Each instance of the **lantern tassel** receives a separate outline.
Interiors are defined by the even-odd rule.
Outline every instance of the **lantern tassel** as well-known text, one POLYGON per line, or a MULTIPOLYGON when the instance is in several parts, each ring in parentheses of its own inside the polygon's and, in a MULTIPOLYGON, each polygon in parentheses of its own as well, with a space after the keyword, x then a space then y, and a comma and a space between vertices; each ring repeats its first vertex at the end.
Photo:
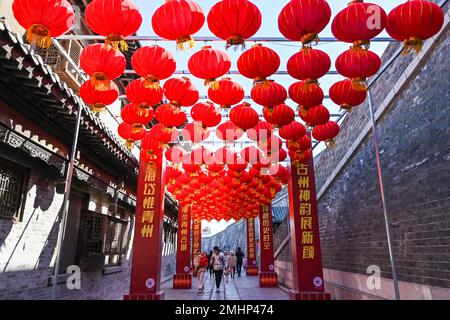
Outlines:
POLYGON ((126 147, 128 150, 132 150, 134 144, 134 140, 126 140, 126 144, 125 142, 126 147))
POLYGON ((108 45, 112 46, 115 50, 126 51, 128 51, 128 45, 121 35, 109 35, 105 40, 105 44, 108 45))
POLYGON ((190 34, 189 36, 184 36, 178 39, 177 40, 177 51, 185 51, 185 46, 189 49, 191 49, 195 47, 195 41, 190 34))
POLYGON ((330 140, 326 140, 325 143, 327 147, 327 148, 332 149, 336 147, 336 144, 334 140, 332 139, 328 139, 330 140))
POLYGON ((364 78, 353 78, 351 79, 352 83, 352 89, 359 91, 367 91, 368 87, 367 80, 364 78))
POLYGON ((40 24, 34 24, 30 26, 26 32, 26 39, 29 44, 34 45, 35 45, 40 48, 45 49, 49 48, 51 45, 51 38, 49 30, 44 26, 40 24))
POLYGON ((311 46, 313 42, 316 44, 320 41, 319 37, 317 33, 309 33, 302 36, 300 41, 302 42, 303 47, 307 46, 311 46))
POLYGON ((145 88, 150 88, 155 89, 160 88, 160 86, 159 79, 153 76, 150 75, 146 77, 145 80, 144 84, 145 88))
POLYGON ((132 126, 131 132, 134 134, 139 132, 140 131, 144 128, 144 125, 140 123, 134 123, 132 126))
POLYGON ((414 49, 417 55, 420 51, 421 52, 423 45, 423 40, 417 37, 411 37, 403 42, 404 50, 402 51, 402 55, 406 55, 412 53, 414 49))
POLYGON ((242 51, 246 49, 245 44, 245 40, 242 36, 238 35, 236 35, 231 37, 226 40, 226 49, 228 49, 232 46, 235 46, 234 50, 236 51, 239 46, 240 46, 242 51))
POLYGON ((90 79, 93 85, 97 91, 105 91, 110 90, 110 81, 105 73, 101 72, 95 72, 91 77, 91 79, 90 79))
POLYGON ((358 49, 358 48, 362 48, 368 50, 370 47, 370 40, 360 40, 353 43, 353 48, 358 49))
POLYGON ((209 88, 213 90, 218 90, 220 88, 219 83, 220 82, 215 79, 206 79, 204 83, 207 88, 209 88))
POLYGON ((95 113, 97 113, 104 112, 106 108, 106 105, 104 104, 99 103, 91 105, 91 110, 95 113))

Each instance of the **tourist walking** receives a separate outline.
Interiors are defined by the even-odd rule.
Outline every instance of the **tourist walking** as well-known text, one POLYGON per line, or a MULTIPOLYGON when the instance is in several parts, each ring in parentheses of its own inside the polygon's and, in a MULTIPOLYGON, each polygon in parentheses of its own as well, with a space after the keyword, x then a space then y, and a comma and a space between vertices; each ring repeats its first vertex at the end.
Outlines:
POLYGON ((203 253, 199 250, 198 250, 195 257, 194 258, 194 265, 197 277, 198 287, 199 294, 200 293, 202 293, 204 289, 205 277, 206 269, 207 271, 207 266, 209 265, 209 261, 206 254, 207 253, 203 253))
POLYGON ((211 258, 210 263, 212 266, 215 278, 216 286, 216 292, 220 292, 220 286, 222 279, 224 269, 226 262, 225 263, 225 258, 223 253, 219 251, 219 249, 216 245, 213 249, 213 253, 211 258))
MULTIPOLYGON (((210 277, 213 275, 213 269, 211 264, 208 264, 208 269, 210 277)), ((213 253, 212 249, 207 256, 208 257, 208 261, 211 261, 211 258, 213 254, 213 253)))
POLYGON ((235 277, 236 270, 237 258, 235 252, 232 250, 231 250, 229 255, 227 258, 227 267, 228 265, 230 269, 231 277, 233 280, 235 277))
POLYGON ((236 265, 238 277, 242 276, 241 275, 242 267, 243 263, 244 253, 242 252, 240 247, 238 247, 236 253, 236 265))

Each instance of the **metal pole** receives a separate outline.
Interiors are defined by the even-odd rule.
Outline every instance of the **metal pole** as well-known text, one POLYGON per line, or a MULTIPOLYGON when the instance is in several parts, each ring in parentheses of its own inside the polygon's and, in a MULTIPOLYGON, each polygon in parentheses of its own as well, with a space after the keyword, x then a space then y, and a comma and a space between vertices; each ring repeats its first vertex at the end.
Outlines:
POLYGON ((66 181, 64 197, 63 202, 63 209, 62 218, 59 226, 57 243, 55 249, 57 253, 56 258, 53 281, 52 294, 52 299, 55 300, 57 299, 57 277, 59 273, 61 255, 62 253, 62 248, 65 235, 69 206, 70 199, 70 195, 72 184, 72 180, 74 168, 75 163, 74 163, 76 155, 80 124, 81 123, 82 109, 83 111, 81 104, 79 104, 78 114, 77 115, 75 128, 70 157, 69 161, 69 165, 66 172, 66 181))
POLYGON ((396 270, 396 266, 394 254, 392 246, 391 234, 390 230, 389 221, 385 196, 383 184, 383 179, 380 160, 376 130, 376 123, 374 111, 373 109, 371 96, 369 90, 367 92, 368 96, 368 100, 369 110, 371 118, 373 141, 374 146, 377 166, 379 183, 383 209, 384 215, 385 224, 388 246, 389 254, 391 263, 393 283, 395 292, 396 300, 400 300, 400 294, 397 276, 396 270))

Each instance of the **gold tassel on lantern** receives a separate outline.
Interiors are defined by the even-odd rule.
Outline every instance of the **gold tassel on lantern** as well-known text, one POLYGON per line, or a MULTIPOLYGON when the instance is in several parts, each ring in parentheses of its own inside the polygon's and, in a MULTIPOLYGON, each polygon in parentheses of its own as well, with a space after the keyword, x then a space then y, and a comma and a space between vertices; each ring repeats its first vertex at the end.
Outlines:
POLYGON ((370 41, 368 40, 360 40, 353 43, 353 48, 356 49, 360 48, 363 49, 368 50, 370 47, 370 41))
POLYGON ((403 42, 404 50, 403 48, 402 55, 406 55, 410 53, 414 50, 417 54, 422 50, 423 42, 420 38, 416 37, 411 37, 403 42))
POLYGON ((326 140, 325 143, 327 147, 327 148, 331 149, 335 148, 336 144, 334 140, 332 139, 328 140, 326 140))
POLYGON ((353 78, 351 79, 352 83, 352 89, 359 91, 367 91, 368 87, 367 80, 366 78, 353 78))
POLYGON ((185 44, 189 50, 195 47, 195 41, 190 34, 177 39, 176 41, 177 43, 177 50, 182 51, 186 50, 185 49, 185 44))
POLYGON ((106 107, 106 105, 104 104, 99 103, 91 105, 91 110, 95 113, 99 113, 105 111, 106 107))
POLYGON ((204 83, 204 84, 207 88, 211 88, 213 90, 218 90, 220 88, 219 83, 220 82, 213 78, 211 79, 206 79, 204 83))
POLYGON ((301 41, 304 48, 306 46, 311 47, 312 43, 313 43, 317 44, 318 43, 320 39, 319 40, 318 34, 314 33, 309 33, 302 36, 300 41, 301 41))
POLYGON ((45 49, 49 48, 51 45, 51 37, 48 28, 40 24, 34 24, 30 26, 26 32, 26 39, 29 44, 34 45, 35 45, 40 48, 45 49))
POLYGON ((91 81, 97 91, 105 91, 110 90, 110 81, 105 73, 101 72, 95 72, 91 77, 91 81))
POLYGON ((140 131, 144 128, 144 125, 140 123, 134 123, 132 126, 131 132, 134 134, 140 131))
POLYGON ((154 76, 150 75, 149 74, 146 78, 145 76, 145 80, 144 84, 145 88, 151 88, 155 89, 160 88, 160 86, 159 79, 154 76))
POLYGON ((113 48, 117 50, 118 49, 121 51, 128 51, 128 45, 121 35, 116 35, 112 34, 105 38, 105 44, 108 45, 112 46, 113 48))
POLYGON ((130 139, 131 140, 126 140, 126 147, 128 150, 132 150, 133 146, 135 141, 130 139))

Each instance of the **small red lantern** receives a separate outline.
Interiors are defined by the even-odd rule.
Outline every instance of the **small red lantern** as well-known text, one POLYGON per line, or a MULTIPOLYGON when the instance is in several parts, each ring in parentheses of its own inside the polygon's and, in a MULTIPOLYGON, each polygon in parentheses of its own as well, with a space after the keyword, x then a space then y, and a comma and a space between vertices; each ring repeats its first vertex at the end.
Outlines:
POLYGON ((109 90, 101 91, 95 90, 95 86, 92 84, 91 80, 87 80, 89 81, 84 82, 80 89, 80 96, 86 104, 90 105, 90 106, 94 112, 100 112, 104 110, 106 106, 111 104, 115 102, 118 98, 119 92, 118 88, 114 82, 111 82, 109 86, 110 88, 109 90))
POLYGON ((225 109, 229 109, 233 105, 237 104, 243 100, 244 96, 244 90, 240 84, 234 81, 229 78, 222 78, 218 83, 218 88, 212 88, 212 87, 208 89, 208 97, 215 103, 219 104, 221 108, 225 109))
POLYGON ((159 106, 156 110, 156 117, 157 121, 164 125, 164 126, 172 128, 173 127, 178 127, 182 125, 186 122, 186 114, 178 108, 173 106, 170 104, 166 104, 159 106))
POLYGON ((163 97, 163 92, 162 88, 158 87, 154 87, 148 88, 145 83, 145 79, 141 78, 134 80, 129 83, 126 88, 126 96, 128 100, 132 103, 137 105, 143 109, 148 109, 158 104, 162 101, 163 97))
POLYGON ((209 130, 204 128, 196 123, 189 123, 182 129, 182 133, 184 140, 191 141, 195 143, 197 143, 201 142, 205 140, 209 137, 210 133, 210 131, 209 130))
POLYGON ((303 150, 288 151, 290 157, 294 163, 307 163, 312 157, 312 151, 311 149, 310 149, 303 150))
POLYGON ((135 34, 141 25, 142 21, 142 17, 136 5, 130 0, 94 0, 86 6, 85 13, 85 20, 87 25, 93 32, 106 37, 105 43, 111 45, 115 48, 119 48, 124 51, 128 49, 128 47, 124 39, 126 37, 135 34))
POLYGON ((248 146, 240 151, 240 154, 241 156, 247 163, 252 164, 259 162, 262 156, 262 155, 261 151, 257 148, 253 146, 248 146))
POLYGON ((361 104, 365 101, 367 95, 367 91, 363 90, 356 90, 352 84, 352 80, 347 79, 335 83, 330 87, 329 94, 331 100, 342 108, 342 109, 350 111, 352 108, 357 106, 361 104))
POLYGON ((390 36, 398 41, 403 42, 405 54, 415 50, 417 53, 421 51, 423 41, 432 37, 439 32, 443 25, 444 21, 444 14, 442 8, 433 2, 421 0, 411 0, 394 8, 388 15, 387 20, 386 31, 390 36))
POLYGON ((240 73, 243 76, 254 80, 254 84, 265 82, 267 77, 273 75, 278 69, 280 65, 280 57, 273 49, 266 47, 261 44, 254 44, 252 48, 242 53, 237 62, 237 66, 240 73))
POLYGON ((205 17, 202 9, 196 2, 189 0, 170 0, 172 1, 167 1, 155 11, 152 17, 152 27, 156 34, 163 38, 176 41, 177 45, 177 49, 184 50, 184 46, 187 42, 188 48, 193 48, 195 43, 195 42, 191 36, 201 29, 205 21, 205 17))
POLYGON ((300 107, 299 112, 299 114, 302 120, 305 121, 307 126, 310 127, 315 127, 315 126, 324 124, 329 121, 330 117, 330 114, 328 110, 323 104, 310 108, 306 110, 302 107, 300 107))
POLYGON ((57 37, 64 34, 70 30, 74 23, 75 17, 73 9, 70 3, 66 0, 14 0, 12 6, 14 16, 17 21, 26 31, 26 39, 29 44, 45 49, 50 47, 52 37, 57 37))
POLYGON ((289 88, 289 94, 290 98, 300 106, 305 106, 303 107, 308 108, 321 104, 324 98, 324 93, 320 86, 316 83, 308 83, 304 81, 300 81, 292 84, 289 88))
POLYGON ((371 3, 364 3, 363 0, 351 0, 347 7, 339 12, 333 19, 331 27, 333 35, 339 40, 343 42, 353 43, 356 45, 363 45, 367 46, 370 42, 370 40, 382 32, 386 24, 387 17, 385 11, 378 5, 371 3))
POLYGON ((253 109, 249 103, 245 102, 241 104, 232 108, 229 114, 230 120, 238 127, 245 131, 256 126, 259 120, 258 113, 253 109))
POLYGON ((165 82, 163 87, 165 96, 169 100, 171 104, 177 107, 186 107, 194 105, 199 99, 199 93, 197 89, 193 83, 186 76, 181 78, 173 78, 169 79, 165 82))
POLYGON ((249 139, 255 141, 266 140, 271 137, 271 136, 273 132, 273 126, 269 122, 263 121, 259 121, 257 125, 253 128, 247 131, 247 135, 249 139))
POLYGON ((159 123, 151 127, 151 128, 148 133, 152 138, 156 140, 162 144, 166 145, 173 141, 177 140, 178 136, 178 133, 176 129, 172 128, 165 127, 163 124, 159 123))
POLYGON ((309 136, 305 134, 304 136, 297 140, 291 140, 287 141, 287 148, 291 151, 299 150, 303 150, 303 151, 308 149, 311 148, 311 140, 309 136))
POLYGON ((205 80, 205 86, 210 87, 217 89, 218 83, 216 79, 226 74, 230 69, 231 65, 231 61, 229 56, 224 52, 220 50, 212 48, 211 46, 203 46, 201 50, 193 54, 190 58, 188 62, 188 68, 193 75, 198 78, 205 80))
POLYGON ((191 116, 194 121, 199 122, 201 126, 205 128, 208 127, 212 127, 216 126, 220 123, 221 119, 221 115, 217 108, 215 107, 213 103, 209 102, 200 102, 192 107, 191 112, 191 116))
POLYGON ((301 138, 305 135, 306 131, 306 129, 304 125, 296 121, 292 121, 291 123, 286 125, 281 128, 280 127, 279 133, 280 137, 286 140, 297 140, 301 138))
POLYGON ((140 109, 137 105, 130 103, 125 106, 121 111, 121 117, 123 121, 127 123, 132 125, 134 130, 139 129, 143 127, 152 121, 155 113, 153 109, 140 109))
POLYGON ((333 147, 334 143, 333 139, 339 134, 340 128, 338 124, 336 122, 332 121, 328 121, 328 122, 322 125, 315 126, 312 132, 312 135, 316 140, 321 141, 325 141, 328 147, 333 147))
POLYGON ((266 121, 278 128, 290 124, 295 118, 295 113, 293 109, 289 106, 283 103, 275 106, 272 108, 264 108, 263 115, 266 121))
POLYGON ((170 77, 176 71, 176 62, 172 54, 168 50, 156 45, 154 46, 146 46, 136 50, 131 59, 132 66, 136 73, 142 77, 145 78, 147 87, 159 87, 159 81, 170 77))
POLYGON ((366 78, 375 75, 381 66, 381 59, 378 55, 371 51, 360 47, 353 47, 338 56, 335 63, 336 69, 343 76, 351 79, 355 89, 366 90, 367 88, 366 78))
POLYGON ((225 141, 230 142, 234 141, 238 139, 243 135, 243 131, 239 128, 231 121, 226 121, 218 126, 216 130, 216 136, 220 139, 225 141))
POLYGON ((287 66, 287 70, 289 74, 294 78, 300 80, 305 80, 309 83, 316 83, 318 79, 326 74, 329 70, 331 66, 331 61, 328 55, 324 52, 318 49, 313 49, 308 47, 304 47, 297 53, 292 56, 288 61, 287 66))
POLYGON ((263 84, 258 84, 253 87, 251 91, 251 96, 252 100, 256 103, 265 107, 272 107, 284 103, 287 98, 287 93, 285 88, 281 85, 272 80, 270 80, 263 84))
POLYGON ((209 28, 214 35, 226 41, 226 48, 235 45, 245 46, 245 39, 249 38, 255 34, 261 26, 262 18, 260 11, 256 5, 247 0, 222 0, 214 5, 211 9, 207 17, 207 20, 209 28))
POLYGON ((118 125, 118 133, 122 138, 126 140, 126 145, 128 149, 131 149, 135 141, 141 140, 144 136, 146 132, 146 131, 143 127, 139 130, 133 130, 133 126, 124 122, 118 125))
POLYGON ((110 80, 114 80, 122 75, 126 66, 126 60, 123 54, 119 51, 107 45, 98 43, 99 44, 93 44, 83 48, 80 57, 80 66, 91 78, 91 80, 97 90, 109 90, 110 80))
POLYGON ((292 0, 283 8, 278 18, 278 26, 281 33, 288 39, 294 41, 301 41, 305 45, 312 41, 318 41, 318 35, 327 25, 331 17, 331 10, 327 2, 323 0, 292 0))

